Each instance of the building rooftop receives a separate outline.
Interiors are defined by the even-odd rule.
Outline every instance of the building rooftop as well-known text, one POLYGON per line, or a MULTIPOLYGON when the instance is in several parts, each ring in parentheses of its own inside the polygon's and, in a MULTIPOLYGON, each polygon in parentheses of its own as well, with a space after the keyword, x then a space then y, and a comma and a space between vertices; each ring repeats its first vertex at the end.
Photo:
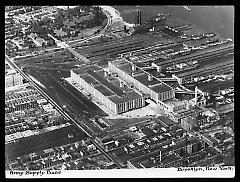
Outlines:
POLYGON ((155 78, 151 79, 153 80, 151 81, 148 80, 148 75, 147 74, 144 74, 140 75, 134 76, 136 77, 134 78, 146 86, 149 87, 149 85, 154 85, 162 83, 161 82, 155 78))
POLYGON ((85 74, 80 76, 86 81, 86 82, 95 86, 102 84, 101 83, 95 79, 90 76, 91 75, 85 74))
POLYGON ((184 118, 187 123, 192 126, 198 126, 197 122, 195 117, 191 116, 184 118))
POLYGON ((178 160, 182 158, 178 156, 174 153, 173 153, 169 155, 168 155, 164 157, 163 157, 161 162, 164 164, 169 164, 170 163, 178 160))
POLYGON ((169 80, 167 81, 163 81, 170 86, 175 89, 180 86, 178 82, 178 81, 173 80, 169 80))
MULTIPOLYGON (((148 80, 148 74, 137 67, 135 71, 132 70, 132 65, 129 63, 124 59, 120 59, 113 62, 113 64, 117 66, 118 68, 122 70, 128 74, 132 76, 137 80, 143 84, 148 87, 150 86, 150 88, 154 91, 158 93, 160 93, 172 90, 172 88, 163 82, 153 77, 151 81, 148 80)), ((154 72, 153 76, 161 76, 159 72, 158 75, 155 74, 157 74, 156 71, 153 70, 149 72, 154 72)))
POLYGON ((93 69, 86 69, 84 75, 82 70, 78 72, 78 71, 73 70, 74 72, 81 73, 81 78, 83 78, 86 82, 90 84, 96 89, 104 95, 108 97, 109 99, 115 103, 119 103, 126 102, 130 100, 133 100, 141 97, 140 95, 131 89, 130 88, 126 88, 126 86, 122 87, 120 87, 120 82, 115 78, 111 76, 104 77, 103 72, 100 70, 96 71, 98 72, 91 70, 93 69), (108 79, 109 77, 110 79, 110 80, 108 79))
POLYGON ((97 72, 99 72, 101 69, 102 68, 97 65, 87 65, 83 64, 81 65, 80 65, 78 69, 74 69, 73 71, 78 74, 84 74, 88 69, 93 70, 97 72))
POLYGON ((152 87, 151 88, 152 90, 158 93, 162 93, 165 92, 170 91, 173 89, 171 87, 166 84, 163 83, 152 87))
POLYGON ((108 80, 97 73, 89 69, 89 70, 86 71, 86 73, 87 73, 93 77, 95 79, 101 83, 110 90, 119 96, 121 96, 125 94, 122 90, 110 83, 108 80))
MULTIPOLYGON (((186 140, 184 140, 180 142, 175 145, 174 145, 172 149, 174 150, 179 149, 186 146, 186 140)), ((195 137, 188 137, 187 145, 188 143, 188 145, 193 144, 199 141, 199 138, 195 137)))
POLYGON ((185 111, 180 111, 176 114, 174 115, 180 116, 178 117, 185 116, 186 117, 191 115, 195 115, 196 113, 196 111, 194 110, 183 110, 185 111))
MULTIPOLYGON (((158 160, 154 164, 153 160, 148 160, 152 158, 152 157, 155 158, 157 157, 159 160, 159 150, 158 150, 153 152, 142 156, 135 158, 130 161, 132 164, 138 168, 143 168, 141 167, 149 168, 154 167, 160 164, 158 160)), ((170 148, 162 149, 161 154, 162 152, 162 161, 161 161, 163 164, 167 164, 178 160, 182 158, 180 156, 179 158, 176 154, 172 153, 173 154, 169 153, 172 149, 172 147, 168 147, 170 148)), ((178 146, 180 146, 179 144, 178 146)))
POLYGON ((126 64, 122 64, 122 65, 118 67, 125 72, 130 75, 134 74, 135 75, 141 74, 142 73, 143 75, 144 72, 138 68, 135 69, 137 70, 132 70, 132 65, 130 63, 126 62, 124 63, 126 64))
POLYGON ((159 116, 158 119, 159 120, 161 121, 169 127, 169 126, 173 125, 177 124, 176 123, 167 117, 159 116))
POLYGON ((153 162, 153 160, 147 160, 142 162, 140 162, 142 163, 138 165, 142 166, 141 165, 145 167, 146 168, 151 168, 156 166, 156 163, 153 162))
POLYGON ((204 137, 208 140, 214 143, 214 144, 219 142, 217 141, 219 140, 217 140, 209 135, 207 134, 203 134, 204 137))
POLYGON ((99 86, 95 86, 95 90, 96 89, 104 95, 107 96, 115 95, 113 92, 103 85, 97 85, 99 86))
POLYGON ((151 74, 156 77, 159 78, 165 78, 165 75, 160 72, 158 72, 156 67, 150 67, 152 68, 143 69, 150 74, 151 74))

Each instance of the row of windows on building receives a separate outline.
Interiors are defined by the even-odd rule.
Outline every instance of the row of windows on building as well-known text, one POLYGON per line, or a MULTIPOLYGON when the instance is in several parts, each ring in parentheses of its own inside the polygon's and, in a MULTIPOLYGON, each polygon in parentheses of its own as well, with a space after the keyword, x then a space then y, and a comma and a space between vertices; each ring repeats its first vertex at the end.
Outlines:
POLYGON ((5 88, 9 88, 10 87, 19 85, 23 84, 23 79, 21 75, 17 74, 15 75, 9 75, 5 77, 5 88))
POLYGON ((96 89, 79 76, 73 72, 71 72, 71 76, 73 80, 74 81, 78 83, 82 86, 87 90, 90 91, 93 96, 101 100, 100 101, 100 102, 113 111, 117 114, 129 111, 130 110, 135 108, 139 108, 143 106, 144 106, 143 98, 139 98, 135 100, 130 100, 132 99, 130 97, 129 100, 131 101, 129 101, 122 103, 114 103, 105 96, 103 95, 96 89), (111 103, 115 104, 117 108, 115 111, 114 106, 113 108, 111 103), (109 100, 110 102, 107 101, 109 100), (111 104, 106 104, 109 103, 111 104), (93 91, 92 89, 93 87, 93 91))
POLYGON ((186 104, 183 104, 179 105, 173 107, 173 112, 179 111, 185 109, 186 109, 186 104))
POLYGON ((133 100, 126 102, 122 103, 118 103, 117 106, 118 113, 122 113, 130 110, 135 108, 139 108, 143 106, 144 106, 143 99, 144 98, 138 98, 140 99, 133 100))
MULTIPOLYGON (((134 79, 135 81, 132 82, 136 88, 146 93, 147 91, 149 95, 150 94, 151 94, 152 99, 156 101, 157 97, 157 95, 156 94, 156 98, 154 98, 154 94, 152 94, 150 93, 155 93, 158 94, 152 90, 150 90, 152 89, 145 86, 145 85, 135 79, 134 77, 130 76, 131 79, 130 80, 134 79)), ((130 81, 127 79, 129 76, 129 75, 118 67, 112 63, 110 61, 109 65, 109 69, 113 71, 113 72, 117 72, 121 78, 127 81, 130 81)), ((168 100, 166 99, 174 98, 174 95, 173 90, 171 90, 161 93, 159 93, 159 98, 157 98, 161 101, 168 100)))
POLYGON ((171 91, 163 92, 164 93, 159 93, 159 100, 163 101, 174 97, 172 91, 171 89, 171 91))

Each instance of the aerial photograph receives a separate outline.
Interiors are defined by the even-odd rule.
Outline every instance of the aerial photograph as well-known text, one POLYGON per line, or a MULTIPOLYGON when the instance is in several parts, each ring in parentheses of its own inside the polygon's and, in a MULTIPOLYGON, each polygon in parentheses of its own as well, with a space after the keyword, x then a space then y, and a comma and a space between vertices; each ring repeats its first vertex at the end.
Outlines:
POLYGON ((7 178, 80 177, 86 173, 88 177, 95 174, 104 176, 117 174, 113 177, 125 177, 132 174, 137 177, 137 173, 146 177, 163 177, 171 173, 171 177, 188 175, 197 176, 207 175, 216 177, 235 176, 234 99, 234 6, 212 6, 123 5, 78 5, 74 6, 5 6, 5 173, 7 178))

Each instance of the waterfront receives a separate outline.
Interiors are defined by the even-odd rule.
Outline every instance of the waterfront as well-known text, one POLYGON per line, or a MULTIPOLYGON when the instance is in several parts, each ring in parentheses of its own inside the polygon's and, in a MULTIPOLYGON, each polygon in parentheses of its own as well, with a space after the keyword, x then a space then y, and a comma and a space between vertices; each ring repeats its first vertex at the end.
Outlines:
MULTIPOLYGON (((195 167, 235 166, 234 103, 234 43, 228 31, 224 29, 225 35, 209 20, 204 20, 203 12, 215 20, 218 27, 220 20, 226 26, 233 21, 205 13, 210 10, 205 7, 183 7, 168 7, 152 6, 142 7, 143 22, 158 14, 157 19, 134 29, 128 26, 123 20, 129 23, 134 22, 136 11, 136 6, 121 6, 122 10, 108 6, 102 8, 108 18, 104 28, 87 38, 78 37, 73 43, 51 34, 44 38, 45 32, 39 31, 33 34, 33 29, 38 22, 22 19, 22 16, 37 16, 44 27, 46 19, 38 14, 49 16, 52 12, 58 15, 50 18, 49 22, 60 17, 67 24, 68 28, 61 24, 57 27, 64 31, 74 30, 81 25, 67 22, 76 22, 75 12, 82 13, 78 18, 92 17, 94 7, 87 7, 81 6, 74 9, 67 8, 65 14, 53 7, 6 7, 9 17, 5 19, 5 51, 5 81, 5 112, 5 170, 94 170, 127 168, 131 169, 195 167), (39 42, 34 41, 30 42, 30 37, 35 37, 39 42), (48 42, 52 39, 51 44, 44 44, 45 38, 48 42), (19 45, 25 41, 28 43, 24 47, 19 45), (123 14, 121 19, 117 10, 123 14), (35 52, 26 58, 29 52, 35 52), (31 28, 26 31, 27 24, 31 28)), ((77 37, 76 33, 69 31, 65 38, 77 37)), ((217 6, 215 13, 223 15, 217 6)), ((83 21, 87 25, 90 21, 83 21)), ((170 173, 173 178, 175 173, 170 173)))
MULTIPOLYGON (((188 11, 181 6, 142 6, 142 20, 143 22, 147 20, 152 16, 156 15, 159 13, 169 14, 177 21, 184 23, 190 23, 197 26, 198 28, 203 29, 207 31, 213 31, 219 33, 222 37, 227 38, 234 38, 233 28, 234 28, 234 6, 188 6, 192 11, 188 11)), ((121 14, 123 20, 129 23, 134 23, 137 9, 136 6, 114 6, 121 14)))

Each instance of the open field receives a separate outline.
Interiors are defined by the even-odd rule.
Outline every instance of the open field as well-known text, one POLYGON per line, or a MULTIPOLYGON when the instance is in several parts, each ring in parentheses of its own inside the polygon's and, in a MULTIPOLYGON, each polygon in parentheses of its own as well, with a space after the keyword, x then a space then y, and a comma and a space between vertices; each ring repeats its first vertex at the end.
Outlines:
POLYGON ((74 125, 71 125, 66 127, 48 132, 38 135, 30 136, 26 138, 22 138, 19 142, 7 144, 5 152, 7 156, 10 160, 19 156, 20 156, 34 152, 62 145, 73 142, 78 141, 86 137, 86 134, 74 125), (69 134, 73 136, 72 138, 67 137, 69 134))

